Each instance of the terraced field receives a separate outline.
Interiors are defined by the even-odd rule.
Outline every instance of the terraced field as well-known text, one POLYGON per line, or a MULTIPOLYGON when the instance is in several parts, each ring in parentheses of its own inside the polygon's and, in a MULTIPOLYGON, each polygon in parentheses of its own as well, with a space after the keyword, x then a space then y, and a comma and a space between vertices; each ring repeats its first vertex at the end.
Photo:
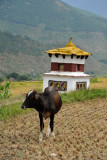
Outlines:
POLYGON ((55 140, 51 137, 46 137, 47 121, 45 121, 44 138, 40 144, 38 140, 39 132, 39 122, 38 113, 34 111, 27 113, 23 115, 20 115, 9 120, 1 121, 0 124, 0 160, 107 160, 107 103, 107 97, 102 99, 91 100, 84 102, 77 102, 70 104, 63 104, 62 108, 59 112, 55 117, 55 133, 56 137, 55 140))

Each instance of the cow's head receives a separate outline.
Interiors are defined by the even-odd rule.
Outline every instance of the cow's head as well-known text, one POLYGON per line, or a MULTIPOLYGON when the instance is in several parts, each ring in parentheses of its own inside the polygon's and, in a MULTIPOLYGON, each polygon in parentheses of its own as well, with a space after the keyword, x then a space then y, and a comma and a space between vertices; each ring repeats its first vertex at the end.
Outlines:
POLYGON ((34 107, 36 103, 39 98, 39 96, 40 96, 38 92, 34 90, 32 90, 26 94, 26 98, 21 107, 23 109, 30 108, 34 108, 34 107))

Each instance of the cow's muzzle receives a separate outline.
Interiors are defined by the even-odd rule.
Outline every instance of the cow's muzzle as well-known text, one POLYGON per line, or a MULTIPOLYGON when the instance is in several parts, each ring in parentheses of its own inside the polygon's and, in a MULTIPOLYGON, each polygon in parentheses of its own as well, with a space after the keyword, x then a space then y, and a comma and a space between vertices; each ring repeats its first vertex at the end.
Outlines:
POLYGON ((21 107, 22 109, 26 109, 25 105, 22 105, 21 107))

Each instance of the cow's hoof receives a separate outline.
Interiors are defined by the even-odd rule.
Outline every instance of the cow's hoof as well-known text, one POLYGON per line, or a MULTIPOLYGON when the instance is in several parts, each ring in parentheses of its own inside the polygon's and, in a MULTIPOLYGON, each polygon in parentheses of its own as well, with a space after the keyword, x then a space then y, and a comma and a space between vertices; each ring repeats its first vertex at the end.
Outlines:
POLYGON ((49 137, 50 133, 49 134, 47 131, 46 136, 49 137))
POLYGON ((54 132, 51 132, 51 136, 55 139, 55 135, 54 132))
POLYGON ((49 137, 50 133, 50 129, 48 127, 46 134, 47 137, 49 137))
POLYGON ((39 142, 42 142, 43 137, 43 133, 41 131, 39 137, 39 142))
POLYGON ((42 138, 39 138, 39 142, 42 142, 42 138))

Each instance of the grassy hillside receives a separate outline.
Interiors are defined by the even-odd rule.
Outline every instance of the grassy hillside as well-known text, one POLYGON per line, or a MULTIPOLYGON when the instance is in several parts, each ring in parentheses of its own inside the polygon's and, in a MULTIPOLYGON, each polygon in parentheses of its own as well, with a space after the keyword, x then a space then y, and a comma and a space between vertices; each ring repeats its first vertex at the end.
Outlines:
MULTIPOLYGON (((1 29, 5 28, 6 30, 18 33, 21 34, 25 29, 26 33, 22 34, 29 34, 27 31, 32 28, 35 30, 31 31, 32 33, 37 32, 35 33, 35 37, 36 39, 36 34, 41 32, 42 34, 42 38, 45 36, 46 39, 48 39, 50 34, 53 36, 53 32, 56 36, 55 35, 55 39, 58 33, 62 34, 62 32, 68 33, 69 32, 102 32, 107 38, 106 28, 107 30, 107 19, 104 19, 93 14, 88 13, 67 5, 59 0, 44 0, 46 1, 38 0, 40 1, 36 0, 35 1, 31 0, 15 0, 17 1, 11 0, 10 1, 6 0, 0 2, 0 21, 1 29), (12 31, 12 25, 14 25, 14 30, 12 31), (4 25, 7 24, 7 26, 4 25), (9 29, 8 27, 9 24, 9 29)), ((39 35, 38 38, 40 38, 39 35)))
POLYGON ((28 37, 23 38, 20 36, 15 36, 9 33, 5 32, 6 33, 0 32, 0 75, 6 75, 13 72, 16 72, 20 74, 28 74, 35 73, 35 75, 44 73, 45 72, 50 70, 50 60, 47 54, 44 53, 44 52, 52 47, 55 48, 62 44, 58 43, 56 44, 54 43, 51 44, 43 42, 45 43, 43 43, 29 39, 28 37))
POLYGON ((50 49, 57 47, 61 47, 68 43, 70 37, 73 36, 73 41, 76 45, 85 50, 93 53, 93 56, 88 59, 86 66, 86 72, 95 74, 100 75, 107 75, 107 32, 107 19, 102 18, 93 14, 75 8, 68 5, 64 3, 59 0, 44 0, 46 1, 38 0, 15 0, 17 1, 12 0, 8 1, 8 0, 2 1, 0 3, 0 31, 8 31, 20 36, 16 36, 8 35, 0 33, 0 52, 1 56, 0 60, 1 70, 0 68, 2 74, 9 73, 14 71, 18 72, 22 74, 25 73, 29 73, 34 70, 38 73, 42 73, 45 71, 49 70, 49 64, 47 55, 43 54, 45 50, 50 49), (37 41, 31 41, 28 37, 29 37, 37 41), (23 36, 24 38, 20 38, 23 36))
POLYGON ((36 74, 41 73, 45 70, 43 69, 47 69, 48 65, 45 65, 46 63, 47 57, 43 53, 47 47, 46 48, 45 44, 40 43, 37 41, 30 40, 28 37, 24 38, 21 38, 21 36, 13 36, 12 34, 8 33, 4 33, 0 32, 0 74, 5 75, 9 73, 16 72, 20 74, 24 74, 31 73, 33 69, 36 74), (45 67, 41 69, 41 64, 43 64, 44 66, 45 67), (40 62, 42 63, 37 63, 40 62))

